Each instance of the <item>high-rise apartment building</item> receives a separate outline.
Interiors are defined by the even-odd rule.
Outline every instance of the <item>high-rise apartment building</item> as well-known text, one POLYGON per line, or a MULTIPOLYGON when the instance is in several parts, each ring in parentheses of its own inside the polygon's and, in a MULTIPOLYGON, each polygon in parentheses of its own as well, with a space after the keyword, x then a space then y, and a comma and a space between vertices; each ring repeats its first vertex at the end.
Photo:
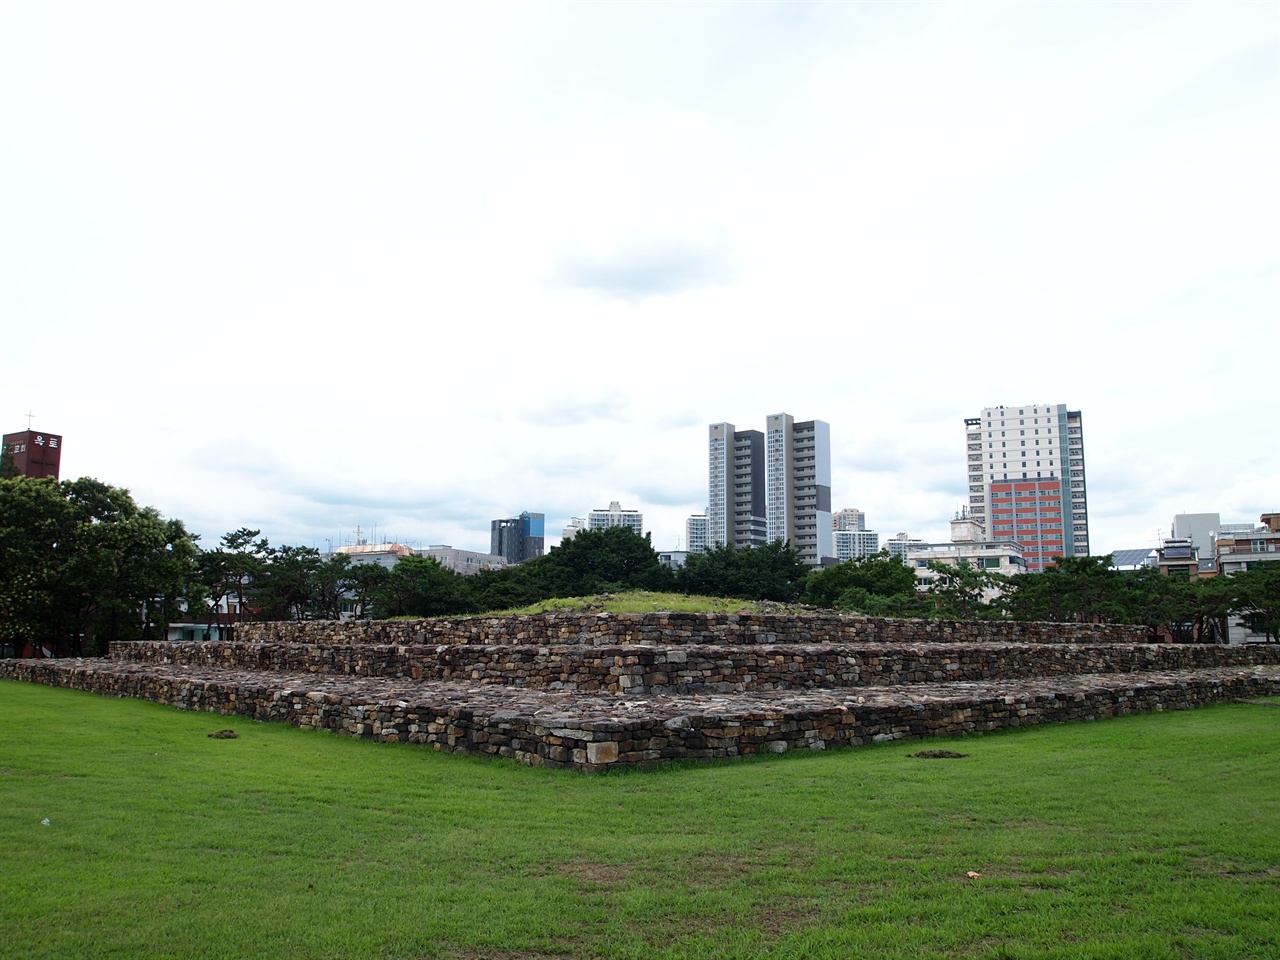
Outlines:
POLYGON ((834 556, 830 490, 830 446, 829 425, 822 421, 798 421, 784 413, 766 417, 766 431, 737 431, 730 422, 709 425, 709 497, 707 517, 707 546, 730 543, 738 547, 755 547, 777 540, 789 541, 806 563, 817 566, 834 556))
POLYGON ((543 555, 545 540, 545 515, 541 513, 531 513, 525 510, 519 517, 493 520, 491 524, 491 554, 503 557, 506 563, 514 565, 528 559, 543 555))
POLYGON ((1028 570, 1037 573, 1059 556, 1083 556, 1089 554, 1087 498, 1081 412, 1068 410, 1066 405, 1033 404, 1014 407, 1000 406, 983 409, 981 417, 965 418, 968 471, 969 515, 983 525, 987 540, 1013 540, 1021 545, 1028 570))
POLYGON ((601 530, 617 526, 623 526, 628 528, 638 536, 643 536, 643 516, 639 511, 628 509, 624 510, 618 501, 612 501, 609 508, 593 510, 588 513, 587 520, 587 530, 601 530))
POLYGON ((834 554, 836 559, 841 562, 876 555, 880 549, 878 532, 853 529, 834 530, 834 554))
POLYGON ((708 518, 705 513, 693 515, 687 518, 685 530, 686 536, 686 553, 699 553, 706 552, 708 548, 708 518))
POLYGON ((866 531, 864 512, 855 508, 845 508, 833 514, 834 531, 866 531))
POLYGON ((833 528, 831 506, 830 431, 827 422, 816 420, 797 422, 788 414, 782 413, 766 417, 766 521, 768 542, 779 540, 791 543, 805 563, 816 566, 834 557, 833 528))
POLYGON ((737 431, 732 423, 717 423, 709 426, 709 495, 707 517, 707 547, 729 543, 739 548, 765 545, 766 541, 764 460, 764 434, 760 431, 737 431))

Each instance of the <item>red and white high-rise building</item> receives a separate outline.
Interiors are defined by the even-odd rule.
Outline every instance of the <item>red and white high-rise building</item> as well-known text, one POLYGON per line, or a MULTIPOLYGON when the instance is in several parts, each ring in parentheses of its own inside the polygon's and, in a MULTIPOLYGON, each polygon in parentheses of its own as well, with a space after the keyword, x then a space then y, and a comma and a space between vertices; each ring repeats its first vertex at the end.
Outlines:
POLYGON ((1039 572, 1059 557, 1089 555, 1088 517, 1081 412, 1068 410, 1064 404, 1032 404, 1014 407, 1002 406, 985 408, 979 417, 965 419, 968 473, 969 515, 983 525, 986 540, 1011 540, 1021 544, 1029 572, 1039 572))

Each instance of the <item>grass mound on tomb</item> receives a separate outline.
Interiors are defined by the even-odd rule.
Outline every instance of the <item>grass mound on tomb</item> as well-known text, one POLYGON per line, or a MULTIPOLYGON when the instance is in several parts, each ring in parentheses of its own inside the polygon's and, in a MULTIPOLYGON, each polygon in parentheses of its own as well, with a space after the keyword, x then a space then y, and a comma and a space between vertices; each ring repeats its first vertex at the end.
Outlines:
POLYGON ((210 739, 227 718, 0 680, 0 956, 39 958, 523 958, 1081 958, 1263 958, 1280 956, 1280 711, 1239 704, 967 738, 963 763, 906 762, 918 742, 591 777, 235 720, 236 739, 210 739))
POLYGON ((612 614, 670 612, 693 613, 818 613, 814 608, 783 604, 770 601, 756 601, 643 591, 630 591, 585 597, 548 599, 525 607, 502 612, 496 615, 523 615, 550 612, 591 613, 608 613, 612 614))

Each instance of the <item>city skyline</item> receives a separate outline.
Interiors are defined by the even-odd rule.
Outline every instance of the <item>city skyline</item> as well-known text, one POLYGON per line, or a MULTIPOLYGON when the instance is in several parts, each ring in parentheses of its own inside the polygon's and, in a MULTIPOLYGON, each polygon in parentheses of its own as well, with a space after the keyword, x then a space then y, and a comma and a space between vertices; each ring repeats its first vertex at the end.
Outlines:
POLYGON ((1242 373, 1280 352, 1280 92, 1280 23, 1275 4, 985 5, 914 4, 460 5, 141 4, 110 1, 73 7, 9 0, 0 37, 0 160, 8 190, 0 230, 0 429, 61 435, 61 477, 94 476, 185 522, 205 546, 244 525, 278 542, 319 545, 359 526, 412 542, 487 551, 492 519, 536 509, 556 534, 568 519, 615 500, 641 512, 659 550, 681 546, 686 518, 707 508, 706 425, 728 415, 759 429, 770 413, 789 409, 830 423, 831 508, 859 507, 883 543, 899 531, 938 543, 967 499, 960 420, 994 403, 1068 401, 1087 421, 1090 553, 1153 545, 1177 513, 1218 512, 1225 522, 1254 522, 1280 491, 1280 386, 1242 373))

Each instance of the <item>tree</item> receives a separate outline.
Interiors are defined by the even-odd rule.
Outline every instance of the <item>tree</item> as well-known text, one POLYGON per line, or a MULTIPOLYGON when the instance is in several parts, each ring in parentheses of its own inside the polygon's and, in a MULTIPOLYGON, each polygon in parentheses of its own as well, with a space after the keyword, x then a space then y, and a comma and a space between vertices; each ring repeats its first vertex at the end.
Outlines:
POLYGON ((428 617, 473 612, 465 577, 447 568, 434 558, 413 555, 400 558, 377 593, 375 603, 379 618, 402 616, 428 617))
POLYGON ((926 598, 934 607, 931 616, 963 620, 999 618, 1000 614, 999 606, 988 601, 988 594, 998 596, 1009 579, 993 570, 987 570, 960 559, 955 565, 937 561, 929 561, 928 568, 936 575, 926 598))
POLYGON ((669 589, 673 583, 673 572, 660 560, 647 535, 641 536, 621 526, 583 532, 553 548, 545 556, 529 560, 518 567, 529 580, 537 599, 578 596, 631 589, 654 590, 669 589))
POLYGON ((261 573, 271 549, 266 538, 257 539, 261 530, 242 527, 221 537, 222 550, 225 554, 225 569, 230 582, 230 592, 236 596, 236 609, 230 619, 239 622, 248 617, 247 603, 251 598, 252 584, 261 573))
POLYGON ((477 611, 511 610, 527 606, 546 598, 550 594, 544 594, 537 577, 538 565, 543 558, 535 558, 504 569, 483 570, 471 578, 471 595, 477 611))
POLYGON ((354 605, 354 618, 359 619, 368 619, 372 617, 375 609, 375 598, 385 585, 391 572, 379 563, 355 563, 349 568, 347 576, 350 602, 354 605))
POLYGON ((1012 618, 1020 620, 1066 622, 1128 622, 1122 590, 1122 577, 1112 566, 1110 556, 1064 557, 1055 558, 1054 564, 1041 573, 1011 577, 1004 603, 1012 618))
POLYGON ((790 545, 779 540, 762 546, 739 549, 730 544, 721 544, 703 553, 689 555, 675 577, 676 587, 687 594, 794 603, 799 600, 811 570, 790 545))
POLYGON ((29 647, 54 653, 105 654, 108 643, 162 634, 189 594, 194 577, 197 548, 179 520, 165 520, 154 508, 139 508, 127 491, 87 477, 72 481, 19 477, 0 481, 0 640, 11 649, 29 647))
POLYGON ((225 637, 223 632, 234 618, 224 610, 225 603, 236 586, 231 557, 223 548, 200 552, 196 559, 197 567, 196 581, 199 585, 198 596, 194 591, 188 607, 188 615, 195 619, 200 617, 200 611, 204 611, 206 626, 219 628, 219 635, 225 637))
POLYGON ((5 444, 0 447, 0 479, 13 479, 19 475, 15 462, 12 446, 8 444, 5 444))
POLYGON ((341 620, 342 606, 355 583, 350 557, 342 553, 336 553, 322 559, 313 576, 313 609, 316 616, 324 619, 341 620))
POLYGON ((1167 576, 1154 567, 1145 567, 1139 570, 1122 572, 1114 580, 1121 612, 1114 618, 1119 621, 1147 626, 1151 640, 1160 639, 1166 635, 1176 642, 1191 642, 1198 639, 1201 631, 1197 609, 1198 586, 1187 579, 1178 579, 1167 576))
POLYGON ((1228 579, 1232 588, 1232 611, 1241 617, 1242 621, 1251 631, 1264 634, 1268 643, 1280 642, 1280 560, 1260 563, 1250 569, 1231 574, 1228 579))
POLYGON ((898 557, 882 551, 875 555, 857 558, 809 574, 805 587, 806 601, 817 606, 850 610, 876 616, 926 616, 930 608, 918 599, 917 574, 898 557))
POLYGON ((312 617, 317 595, 317 578, 322 562, 318 550, 310 547, 293 547, 288 545, 270 549, 265 562, 259 567, 254 584, 254 601, 258 618, 265 620, 304 620, 312 617))

